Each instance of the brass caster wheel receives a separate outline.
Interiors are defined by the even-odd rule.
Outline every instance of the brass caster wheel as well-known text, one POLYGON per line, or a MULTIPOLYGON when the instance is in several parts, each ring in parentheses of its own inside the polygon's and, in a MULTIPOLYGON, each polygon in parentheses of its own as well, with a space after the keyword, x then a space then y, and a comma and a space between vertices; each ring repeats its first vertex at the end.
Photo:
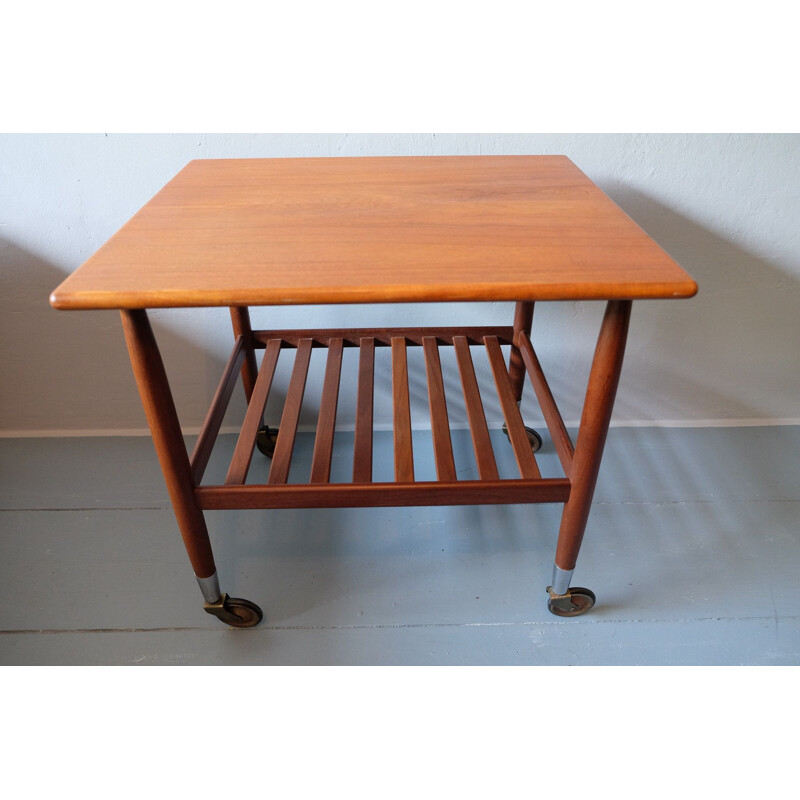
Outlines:
POLYGON ((229 626, 237 628, 245 628, 252 627, 260 623, 263 618, 263 612, 255 603, 241 598, 232 598, 223 592, 216 603, 204 603, 204 611, 216 617, 229 626))
POLYGON ((569 589, 565 595, 554 595, 551 591, 551 587, 546 587, 550 596, 548 603, 548 610, 555 615, 563 617, 568 617, 577 616, 585 613, 591 609, 595 604, 596 598, 593 592, 589 589, 577 587, 569 589))
MULTIPOLYGON (((532 452, 537 452, 541 449, 543 442, 538 432, 528 426, 524 426, 524 428, 531 446, 532 452)), ((505 422, 502 427, 502 432, 508 437, 508 431, 505 422)))
POLYGON ((259 429, 256 440, 256 446, 261 453, 269 458, 273 457, 278 434, 278 429, 264 425, 259 429))

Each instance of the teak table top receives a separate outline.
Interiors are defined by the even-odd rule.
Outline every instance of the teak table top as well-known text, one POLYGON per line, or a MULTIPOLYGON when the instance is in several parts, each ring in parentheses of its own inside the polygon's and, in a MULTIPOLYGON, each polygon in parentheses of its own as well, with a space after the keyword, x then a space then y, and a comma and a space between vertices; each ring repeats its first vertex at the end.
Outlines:
POLYGON ((693 279, 565 156, 461 156, 453 157, 409 157, 193 160, 50 296, 55 308, 82 309, 435 301, 687 298, 698 290, 693 279))

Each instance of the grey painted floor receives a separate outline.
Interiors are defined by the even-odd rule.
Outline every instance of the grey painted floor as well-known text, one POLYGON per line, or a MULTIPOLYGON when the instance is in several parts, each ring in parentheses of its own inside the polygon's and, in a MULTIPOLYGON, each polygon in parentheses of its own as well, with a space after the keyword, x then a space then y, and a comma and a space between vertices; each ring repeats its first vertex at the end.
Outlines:
MULTIPOLYGON (((797 665, 800 659, 800 427, 699 429, 612 428, 574 584, 592 587, 599 603, 587 617, 558 619, 547 612, 545 586, 549 581, 561 506, 557 505, 435 508, 210 512, 208 518, 223 590, 256 601, 265 611, 265 621, 255 630, 230 630, 207 615, 182 546, 149 438, 0 439, 0 664, 188 664, 797 665)), ((463 432, 454 436, 460 475, 469 476, 474 467, 463 432)), ((430 470, 428 433, 416 433, 419 478, 430 470)), ((391 435, 377 435, 378 472, 391 468, 391 435)), ((210 469, 218 474, 234 442, 228 435, 210 469)), ((295 475, 306 469, 314 438, 306 434, 295 475)), ((545 438, 543 473, 555 474, 551 444, 545 438)), ((333 471, 349 468, 346 435, 333 471)), ((509 452, 503 436, 497 433, 495 450, 509 452)))

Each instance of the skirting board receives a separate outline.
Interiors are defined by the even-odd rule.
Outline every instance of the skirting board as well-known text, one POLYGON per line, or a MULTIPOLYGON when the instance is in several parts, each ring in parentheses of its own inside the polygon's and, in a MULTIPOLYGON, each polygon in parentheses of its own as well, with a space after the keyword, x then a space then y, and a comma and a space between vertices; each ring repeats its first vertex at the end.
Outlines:
MULTIPOLYGON (((800 425, 800 418, 723 418, 717 419, 664 420, 612 420, 611 427, 695 428, 784 426, 793 426, 800 425)), ((36 438, 138 436, 150 436, 150 431, 146 428, 135 428, 131 429, 81 429, 21 430, 0 430, 0 438, 36 438)), ((198 435, 201 426, 189 426, 182 429, 185 435, 198 435)), ((239 433, 239 428, 235 426, 225 426, 219 432, 223 434, 239 433)), ((312 433, 317 429, 313 426, 300 425, 298 431, 312 433)), ((392 431, 391 425, 374 425, 376 431, 392 431)), ((578 420, 566 420, 566 427, 574 429, 578 427, 578 420)), ((529 425, 544 427, 542 420, 527 420, 529 425)), ((451 430, 467 429, 467 425, 452 424, 451 430)), ((355 426, 341 426, 336 430, 353 431, 355 426)), ((430 430, 429 426, 425 427, 417 426, 413 430, 430 430)))

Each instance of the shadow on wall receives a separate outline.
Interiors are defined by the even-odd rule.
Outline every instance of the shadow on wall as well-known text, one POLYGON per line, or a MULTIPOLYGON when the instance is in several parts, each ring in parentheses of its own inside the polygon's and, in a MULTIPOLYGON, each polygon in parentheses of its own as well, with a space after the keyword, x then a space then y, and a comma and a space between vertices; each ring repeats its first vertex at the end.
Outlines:
MULTIPOLYGON (((64 270, 6 239, 0 237, 0 338, 4 344, 0 365, 0 431, 44 431, 146 429, 146 422, 133 377, 117 311, 57 311, 49 305, 49 295, 65 277, 64 270)), ((190 379, 173 388, 180 419, 203 419, 228 355, 213 354, 211 343, 193 341, 175 333, 173 325, 161 323, 156 313, 150 316, 169 375, 177 365, 190 379)), ((211 313, 220 317, 217 329, 230 326, 227 309, 212 309, 211 313)), ((243 393, 234 393, 231 411, 244 409, 243 393)))
MULTIPOLYGON (((642 193, 620 183, 603 187, 612 199, 695 278, 700 290, 692 300, 634 303, 627 356, 615 409, 614 419, 652 420, 652 409, 661 408, 660 419, 687 420, 800 419, 800 371, 797 367, 800 336, 800 280, 764 257, 757 256, 642 193)), ((582 388, 588 375, 589 357, 584 358, 582 380, 566 383, 572 376, 558 375, 559 361, 544 351, 541 357, 557 399, 562 400, 565 419, 577 420, 582 402, 582 388)), ((572 331, 588 338, 597 334, 602 304, 597 304, 596 315, 578 315, 572 324, 572 331)))

